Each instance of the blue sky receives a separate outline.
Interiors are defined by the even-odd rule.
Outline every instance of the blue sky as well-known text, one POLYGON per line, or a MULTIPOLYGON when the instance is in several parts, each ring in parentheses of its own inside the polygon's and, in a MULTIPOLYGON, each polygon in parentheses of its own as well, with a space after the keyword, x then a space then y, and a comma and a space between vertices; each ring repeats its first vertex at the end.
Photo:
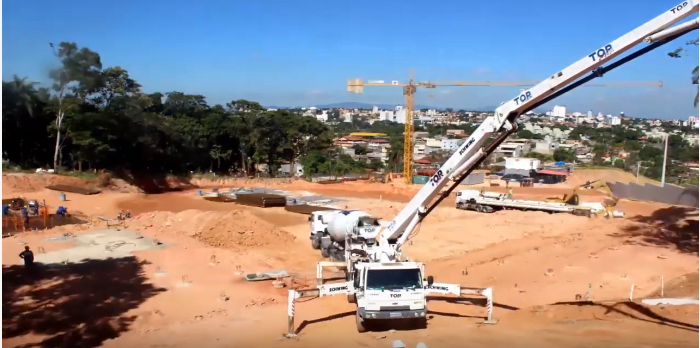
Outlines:
MULTIPOLYGON (((363 95, 348 95, 345 84, 348 78, 357 78, 408 81, 409 68, 415 68, 417 80, 450 80, 543 79, 677 4, 678 0, 497 1, 340 0, 330 1, 308 0, 209 1, 175 0, 69 1, 23 0, 6 2, 3 7, 3 80, 15 74, 44 82, 49 70, 56 64, 47 42, 71 41, 101 53, 104 66, 122 66, 143 85, 145 91, 180 91, 205 95, 212 104, 243 98, 259 101, 265 105, 298 106, 350 101, 374 103, 402 103, 401 91, 393 88, 366 88, 363 95)), ((571 110, 618 113, 641 117, 684 118, 699 112, 691 103, 698 87, 690 84, 690 71, 698 62, 697 48, 685 59, 670 59, 665 53, 699 35, 697 31, 618 69, 599 81, 664 81, 665 87, 603 88, 584 86, 555 101, 571 110)), ((445 107, 465 108, 495 105, 518 94, 519 87, 454 87, 419 92, 416 103, 445 107)))

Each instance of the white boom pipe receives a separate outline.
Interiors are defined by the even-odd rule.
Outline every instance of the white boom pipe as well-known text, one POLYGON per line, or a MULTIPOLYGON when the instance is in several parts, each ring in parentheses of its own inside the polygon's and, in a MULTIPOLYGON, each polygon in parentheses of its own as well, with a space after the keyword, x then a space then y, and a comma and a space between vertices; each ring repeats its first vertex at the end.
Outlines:
POLYGON ((677 34, 686 31, 693 29, 698 29, 700 22, 697 18, 695 20, 689 21, 671 28, 660 31, 645 38, 643 42, 650 43, 662 40, 666 38, 677 34))

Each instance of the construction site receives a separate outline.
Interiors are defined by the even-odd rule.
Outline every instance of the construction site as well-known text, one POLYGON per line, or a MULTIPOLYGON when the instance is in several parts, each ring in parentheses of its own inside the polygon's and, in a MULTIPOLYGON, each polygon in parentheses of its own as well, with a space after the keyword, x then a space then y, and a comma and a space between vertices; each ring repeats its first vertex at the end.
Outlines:
MULTIPOLYGON (((490 214, 456 209, 453 200, 446 201, 434 210, 405 248, 412 259, 425 263, 426 272, 439 283, 449 282, 493 289, 492 325, 485 325, 486 303, 477 296, 430 296, 426 327, 416 330, 393 324, 360 333, 354 327, 355 308, 342 296, 296 299, 293 326, 289 327, 288 306, 289 289, 312 289, 317 285, 315 264, 326 259, 309 242, 309 215, 324 209, 361 209, 382 220, 393 218, 420 188, 414 185, 350 182, 333 185, 274 179, 195 181, 200 189, 154 195, 135 194, 124 188, 88 195, 44 189, 47 184, 63 181, 70 185, 88 187, 74 178, 45 174, 3 175, 3 198, 28 197, 52 207, 63 205, 82 217, 80 223, 42 226, 3 238, 3 344, 72 347, 165 345, 179 348, 194 344, 225 347, 264 344, 269 346, 316 347, 343 336, 340 347, 388 347, 397 339, 412 347, 421 342, 431 346, 453 346, 468 338, 478 347, 516 340, 526 346, 580 346, 624 341, 626 345, 687 346, 697 344, 698 304, 650 306, 643 299, 673 298, 698 300, 698 213, 696 208, 620 200, 614 208, 625 213, 623 218, 586 217, 536 211, 502 210, 490 214), (234 200, 210 199, 233 192, 285 197, 287 204, 238 203, 234 200), (27 275, 17 255, 28 245, 41 266, 36 274, 27 275), (115 219, 126 210, 132 214, 128 219, 115 219)), ((514 198, 540 200, 573 192, 560 184, 557 188, 513 188, 514 198)), ((571 181, 572 187, 586 177, 613 176, 620 182, 633 181, 633 175, 581 169, 571 181)), ((602 202, 608 195, 601 190, 580 190, 580 202, 602 202)))
MULTIPOLYGON (((146 194, 141 183, 110 178, 92 181, 47 173, 3 173, 3 345, 18 347, 252 347, 465 347, 521 346, 530 347, 689 347, 697 345, 700 313, 698 309, 698 186, 682 188, 637 185, 634 174, 614 169, 577 169, 553 185, 508 185, 510 178, 497 178, 474 186, 463 181, 519 127, 518 117, 698 27, 697 19, 671 27, 698 10, 698 1, 686 1, 568 66, 503 103, 420 184, 412 184, 411 121, 406 122, 403 180, 386 180, 371 176, 315 182, 298 178, 168 177, 159 181, 159 194, 146 194), (650 45, 621 57, 642 42, 650 45)), ((432 88, 441 84, 411 81, 403 86, 409 116, 416 87, 432 88)), ((348 92, 361 92, 363 81, 348 81, 348 92)))

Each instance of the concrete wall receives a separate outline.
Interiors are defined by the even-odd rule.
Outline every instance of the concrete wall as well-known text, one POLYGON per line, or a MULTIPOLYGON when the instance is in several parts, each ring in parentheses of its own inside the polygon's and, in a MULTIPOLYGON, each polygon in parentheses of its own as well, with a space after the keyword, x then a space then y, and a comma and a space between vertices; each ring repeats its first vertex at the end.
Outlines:
POLYGON ((699 207, 698 198, 698 186, 690 186, 682 187, 670 184, 666 184, 662 187, 657 185, 651 184, 640 185, 633 183, 626 184, 617 182, 609 182, 607 183, 615 197, 626 199, 644 201, 649 201, 674 205, 679 205, 695 207, 699 207))
POLYGON ((472 172, 459 184, 468 185, 475 185, 484 183, 485 177, 485 173, 483 172, 472 172))

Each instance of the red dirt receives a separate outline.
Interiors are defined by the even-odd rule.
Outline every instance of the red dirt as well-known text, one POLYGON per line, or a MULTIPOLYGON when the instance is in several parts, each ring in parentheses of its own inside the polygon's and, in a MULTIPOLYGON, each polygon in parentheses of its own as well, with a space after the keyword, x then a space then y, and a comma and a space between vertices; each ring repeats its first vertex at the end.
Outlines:
MULTIPOLYGON (((515 345, 545 348, 595 346, 697 346, 698 306, 650 307, 624 301, 633 283, 638 297, 658 290, 661 275, 666 279, 665 294, 697 296, 698 255, 666 233, 697 220, 697 211, 680 214, 665 205, 621 201, 616 209, 626 212, 626 218, 611 220, 532 212, 505 211, 488 215, 453 209, 453 197, 427 217, 405 250, 410 257, 426 263, 426 270, 440 282, 453 282, 468 286, 493 286, 496 317, 501 322, 492 326, 481 326, 483 307, 431 299, 428 329, 356 333, 353 307, 343 296, 297 301, 295 316, 299 340, 279 341, 286 328, 286 289, 276 289, 268 282, 245 282, 237 272, 249 273, 284 268, 310 286, 315 275, 315 263, 323 258, 309 246, 307 216, 275 208, 242 207, 235 204, 208 202, 191 192, 145 195, 107 191, 94 196, 69 195, 69 202, 59 202, 56 191, 12 192, 46 200, 50 206, 62 204, 91 216, 111 216, 121 209, 130 209, 135 217, 124 226, 165 243, 168 248, 135 253, 135 261, 144 262, 127 275, 136 285, 125 286, 124 266, 102 265, 97 272, 31 282, 21 287, 3 286, 3 296, 14 300, 3 304, 14 310, 26 302, 32 307, 3 318, 3 327, 23 329, 3 332, 3 344, 10 346, 30 345, 52 347, 132 347, 248 346, 325 347, 330 342, 339 347, 389 347, 394 339, 402 339, 410 348, 423 341, 431 347, 458 347, 468 341, 470 346, 485 347, 515 345), (593 305, 574 300, 590 288, 593 305), (178 286, 185 275, 192 282, 190 287, 178 286), (155 274, 156 268, 166 273, 161 276, 155 274), (62 308, 66 302, 73 310, 62 308)), ((261 186, 312 191, 333 196, 356 197, 341 205, 367 210, 388 220, 394 217, 404 203, 416 189, 387 184, 350 183, 328 186, 277 180, 240 182, 245 186, 261 186)), ((68 232, 81 233, 83 227, 65 226, 3 239, 3 280, 12 279, 6 272, 21 261, 16 257, 26 243, 36 250, 41 245, 49 251, 67 247, 69 243, 46 242, 44 238, 68 232)), ((560 195, 567 189, 515 189, 516 194, 541 196, 560 195)), ((598 200, 601 196, 585 195, 582 200, 598 200)))
POLYGON ((137 216, 129 221, 128 228, 137 230, 157 226, 163 231, 166 227, 169 233, 189 236, 211 247, 238 250, 253 248, 282 248, 289 243, 293 242, 295 238, 287 232, 247 211, 215 212, 210 212, 194 210, 187 210, 179 213, 159 212, 155 213, 145 213, 137 216))

